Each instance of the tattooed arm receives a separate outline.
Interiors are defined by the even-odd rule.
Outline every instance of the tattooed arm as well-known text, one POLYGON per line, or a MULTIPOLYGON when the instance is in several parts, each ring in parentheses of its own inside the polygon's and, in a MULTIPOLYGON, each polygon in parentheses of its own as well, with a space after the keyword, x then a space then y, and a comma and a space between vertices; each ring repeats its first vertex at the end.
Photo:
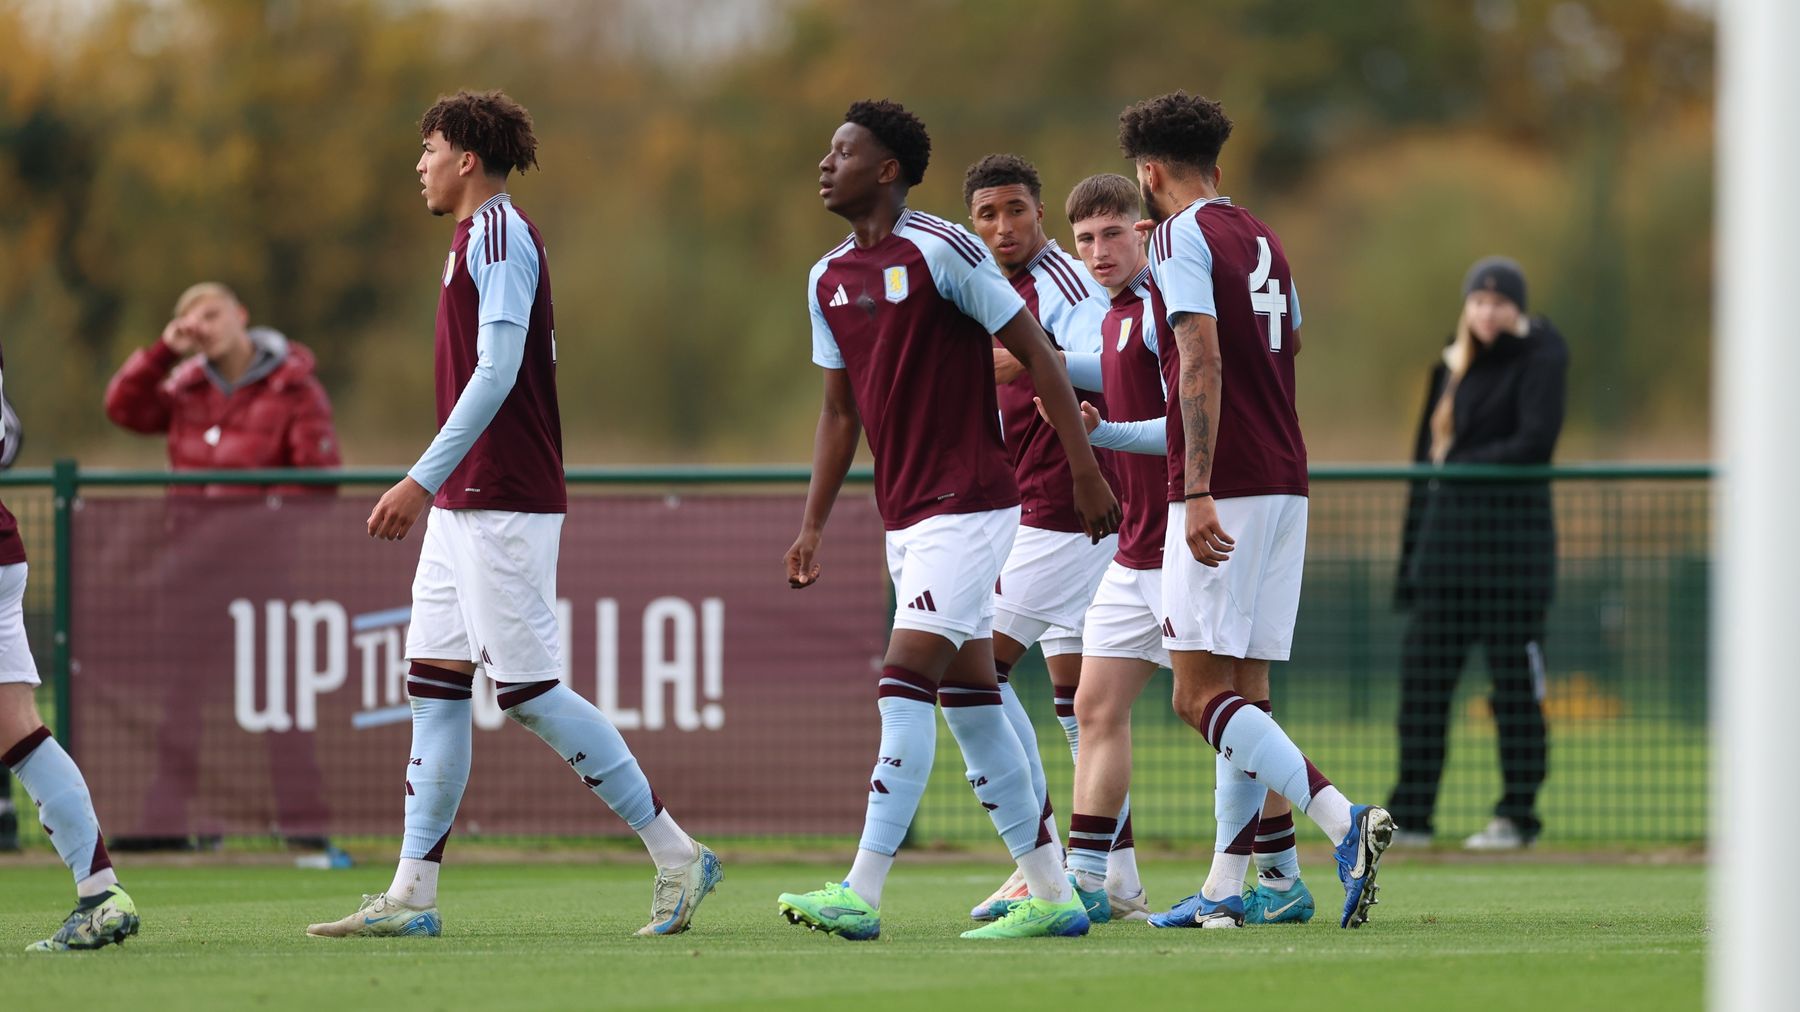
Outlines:
MULTIPOLYGON (((1216 318, 1198 313, 1175 313, 1172 317, 1180 364, 1178 392, 1185 442, 1185 494, 1209 493, 1216 444, 1221 396, 1221 361, 1216 318)), ((1187 529, 1185 538, 1196 560, 1211 567, 1225 561, 1234 543, 1220 526, 1214 501, 1209 495, 1186 500, 1187 529)))

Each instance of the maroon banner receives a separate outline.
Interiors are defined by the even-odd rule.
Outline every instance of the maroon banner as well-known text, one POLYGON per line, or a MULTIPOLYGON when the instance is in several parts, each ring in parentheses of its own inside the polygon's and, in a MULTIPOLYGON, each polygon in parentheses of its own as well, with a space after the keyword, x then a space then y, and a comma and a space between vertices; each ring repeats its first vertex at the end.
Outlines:
MULTIPOLYGON (((373 499, 171 500, 160 498, 87 498, 74 516, 72 701, 75 746, 109 835, 399 833, 411 729, 402 655, 422 525, 402 543, 372 542, 363 529, 373 499)), ((635 495, 574 498, 563 531, 558 583, 566 682, 601 707, 623 732, 658 794, 687 827, 711 834, 854 833, 861 821, 868 770, 879 736, 874 690, 889 619, 881 525, 869 500, 847 497, 834 512, 819 588, 788 590, 781 562, 802 514, 796 495, 635 495)), ((501 714, 487 678, 477 676, 473 773, 456 826, 457 833, 610 834, 627 831, 550 748, 501 714)))

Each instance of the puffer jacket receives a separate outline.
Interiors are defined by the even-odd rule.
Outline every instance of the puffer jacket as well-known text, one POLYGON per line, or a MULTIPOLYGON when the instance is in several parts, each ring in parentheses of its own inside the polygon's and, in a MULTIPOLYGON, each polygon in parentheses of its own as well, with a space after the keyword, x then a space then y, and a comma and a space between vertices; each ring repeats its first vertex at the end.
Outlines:
MULTIPOLYGON (((104 401, 108 417, 123 428, 146 434, 167 433, 170 467, 175 470, 274 468, 332 468, 342 464, 327 394, 314 373, 315 359, 309 350, 271 329, 256 326, 248 334, 257 351, 250 368, 236 384, 227 384, 202 356, 184 362, 160 340, 133 353, 109 383, 104 401)), ((331 494, 334 486, 274 486, 211 485, 171 487, 177 493, 220 495, 272 492, 280 494, 331 494)))

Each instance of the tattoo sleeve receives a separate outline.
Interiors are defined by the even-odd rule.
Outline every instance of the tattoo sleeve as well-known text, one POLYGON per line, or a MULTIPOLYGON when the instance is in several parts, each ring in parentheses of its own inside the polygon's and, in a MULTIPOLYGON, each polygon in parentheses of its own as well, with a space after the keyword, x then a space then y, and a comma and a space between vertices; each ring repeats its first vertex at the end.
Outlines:
POLYGON ((1216 319, 1201 314, 1184 313, 1175 315, 1172 321, 1180 360, 1178 391, 1185 441, 1185 493, 1209 491, 1216 443, 1221 389, 1221 364, 1216 319))

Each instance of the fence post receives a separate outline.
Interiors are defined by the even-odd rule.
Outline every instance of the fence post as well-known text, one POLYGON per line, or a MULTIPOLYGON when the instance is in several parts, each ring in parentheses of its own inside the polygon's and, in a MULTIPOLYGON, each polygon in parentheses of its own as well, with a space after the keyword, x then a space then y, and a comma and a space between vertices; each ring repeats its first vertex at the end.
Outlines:
POLYGON ((52 473, 54 546, 52 680, 55 709, 56 738, 72 751, 72 714, 70 705, 72 590, 72 517, 79 489, 78 465, 74 460, 60 459, 54 462, 52 473))

